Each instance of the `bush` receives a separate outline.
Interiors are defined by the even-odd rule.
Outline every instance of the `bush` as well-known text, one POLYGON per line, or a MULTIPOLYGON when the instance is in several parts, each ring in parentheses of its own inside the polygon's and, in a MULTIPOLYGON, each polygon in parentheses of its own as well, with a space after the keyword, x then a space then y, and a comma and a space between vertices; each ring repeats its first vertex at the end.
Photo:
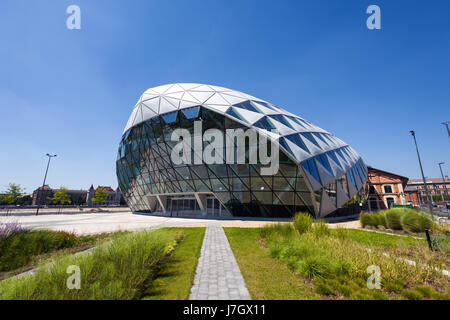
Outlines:
POLYGON ((8 237, 25 231, 20 224, 16 221, 7 221, 5 222, 0 222, 0 240, 8 237))
POLYGON ((293 234, 294 230, 291 224, 285 224, 278 223, 274 224, 269 224, 264 226, 260 231, 260 237, 266 239, 270 237, 272 235, 277 234, 282 236, 287 237, 291 236, 293 234))
POLYGON ((424 215, 411 210, 411 211, 406 212, 402 215, 401 220, 402 228, 405 230, 413 232, 423 232, 426 230, 424 229, 429 229, 432 227, 433 223, 429 218, 424 215))
POLYGON ((337 238, 341 240, 346 239, 349 237, 349 233, 347 229, 342 227, 337 227, 333 232, 332 234, 337 238))
POLYGON ((330 231, 328 227, 328 226, 323 220, 319 220, 319 221, 313 224, 312 229, 313 234, 317 237, 328 236, 332 233, 330 231))
POLYGON ((91 253, 86 253, 78 255, 69 255, 57 258, 52 265, 39 269, 35 275, 31 275, 13 278, 0 282, 0 299, 27 300, 66 300, 70 299, 95 300, 124 300, 137 298, 145 282, 153 278, 158 269, 158 265, 166 255, 173 243, 174 237, 168 235, 166 230, 157 230, 155 231, 145 231, 126 235, 119 237, 112 242, 98 247, 91 253), (69 290, 66 285, 68 276, 67 269, 71 264, 79 267, 81 271, 81 290, 69 290))
POLYGON ((370 226, 377 227, 380 223, 381 225, 379 215, 375 213, 368 213, 364 214, 361 214, 360 216, 360 220, 362 227, 370 226))
POLYGON ((438 234, 440 235, 433 236, 432 239, 432 248, 443 252, 447 254, 450 254, 450 236, 442 234, 438 234))
POLYGON ((297 271, 302 275, 311 279, 318 276, 325 278, 329 277, 333 272, 333 266, 331 261, 328 257, 324 256, 320 256, 316 255, 317 256, 313 256, 307 257, 299 262, 297 266, 297 271))
POLYGON ((10 235, 6 238, 0 239, 0 271, 10 271, 26 265, 31 262, 34 256, 56 250, 58 250, 75 246, 82 241, 74 235, 74 234, 44 230, 37 231, 24 231, 10 235))
POLYGON ((304 213, 300 212, 295 215, 293 219, 294 228, 298 231, 299 234, 303 234, 310 231, 312 227, 312 218, 308 213, 304 213))
POLYGON ((380 215, 384 216, 384 218, 386 222, 386 227, 393 230, 402 230, 401 218, 403 213, 404 209, 398 208, 392 208, 394 209, 384 210, 380 212, 380 215))
POLYGON ((313 282, 316 292, 317 292, 322 295, 330 295, 334 293, 334 291, 331 286, 328 285, 324 280, 320 278, 316 278, 313 282))

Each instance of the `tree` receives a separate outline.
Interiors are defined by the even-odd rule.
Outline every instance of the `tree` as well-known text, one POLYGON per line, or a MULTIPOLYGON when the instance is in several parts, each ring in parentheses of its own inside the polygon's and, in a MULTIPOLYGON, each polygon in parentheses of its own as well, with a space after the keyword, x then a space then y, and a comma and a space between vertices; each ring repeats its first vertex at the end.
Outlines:
POLYGON ((103 188, 98 188, 95 193, 95 197, 91 200, 94 202, 98 203, 99 205, 107 201, 109 195, 107 191, 103 188))
MULTIPOLYGON (((22 197, 24 193, 24 189, 18 184, 10 183, 5 193, 5 195, 1 196, 1 200, 8 205, 12 205, 16 203, 18 199, 22 197)), ((7 208, 6 212, 7 216, 11 208, 7 208)))
POLYGON ((66 193, 67 189, 68 188, 62 187, 53 195, 54 196, 48 198, 52 204, 60 204, 59 210, 58 213, 60 213, 63 205, 69 204, 72 202, 69 195, 66 193))
POLYGON ((18 199, 16 203, 19 205, 23 206, 27 206, 32 204, 32 197, 30 195, 26 195, 18 199))

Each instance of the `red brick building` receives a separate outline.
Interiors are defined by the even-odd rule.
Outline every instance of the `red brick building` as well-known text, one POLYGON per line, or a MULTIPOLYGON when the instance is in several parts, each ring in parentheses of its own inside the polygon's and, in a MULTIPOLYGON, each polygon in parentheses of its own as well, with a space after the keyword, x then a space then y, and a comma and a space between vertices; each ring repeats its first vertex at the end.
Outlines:
POLYGON ((368 167, 368 178, 366 188, 368 193, 367 210, 371 211, 375 211, 392 207, 393 204, 406 204, 407 200, 405 194, 405 189, 409 179, 403 176, 382 170, 368 167))

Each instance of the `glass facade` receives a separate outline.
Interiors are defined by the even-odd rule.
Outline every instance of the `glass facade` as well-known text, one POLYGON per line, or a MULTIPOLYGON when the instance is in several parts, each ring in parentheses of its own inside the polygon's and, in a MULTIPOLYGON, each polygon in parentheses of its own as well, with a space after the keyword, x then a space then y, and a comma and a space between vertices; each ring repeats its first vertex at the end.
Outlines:
MULTIPOLYGON (((208 129, 215 128, 224 132, 228 128, 248 128, 207 108, 195 107, 196 111, 179 112, 152 118, 128 130, 124 135, 119 147, 117 162, 117 173, 120 188, 133 211, 153 212, 146 196, 151 195, 170 195, 174 197, 183 194, 206 193, 214 196, 224 208, 228 215, 237 216, 289 217, 299 211, 307 211, 314 215, 313 200, 300 168, 280 150, 280 162, 278 174, 271 176, 260 176, 260 164, 248 164, 248 153, 245 164, 206 164, 176 165, 170 161, 172 149, 176 143, 170 140, 173 129, 184 128, 194 134, 194 121, 201 120, 203 133, 208 129)), ((166 200, 166 211, 176 215, 192 215, 192 212, 200 210, 195 201, 190 202, 188 209, 186 200, 182 203, 169 197, 166 200)), ((162 210, 158 204, 153 211, 162 210)), ((203 148, 208 144, 204 142, 203 148)), ((194 150, 192 145, 192 155, 194 150)))
MULTIPOLYGON (((120 142, 116 165, 119 186, 132 211, 178 216, 292 217, 297 211, 306 211, 317 217, 339 214, 345 216, 345 209, 364 184, 368 174, 367 168, 359 155, 341 140, 308 122, 268 103, 238 92, 214 86, 177 84, 149 89, 141 98, 131 116, 120 142), (202 134, 209 129, 219 129, 224 135, 227 129, 252 129, 258 133, 276 130, 280 132, 270 139, 279 144, 279 171, 273 176, 261 176, 260 164, 249 164, 250 153, 246 147, 245 164, 206 164, 202 161, 198 164, 176 164, 171 161, 171 153, 177 142, 171 140, 173 130, 182 128, 194 135, 194 121, 202 121, 202 134), (173 92, 176 85, 183 91, 173 92), (183 97, 175 101, 174 96, 183 97), (200 101, 201 96, 206 100, 200 101)), ((223 155, 229 152, 224 142, 223 155)), ((209 143, 203 141, 203 151, 209 143)), ((194 142, 191 151, 194 158, 194 142)))

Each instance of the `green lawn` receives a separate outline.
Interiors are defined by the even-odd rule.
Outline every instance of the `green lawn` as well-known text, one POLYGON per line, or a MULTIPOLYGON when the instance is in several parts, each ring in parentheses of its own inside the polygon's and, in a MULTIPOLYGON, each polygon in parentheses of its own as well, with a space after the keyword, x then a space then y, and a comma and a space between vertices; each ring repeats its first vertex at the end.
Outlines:
POLYGON ((192 286, 205 231, 205 228, 183 228, 175 230, 182 231, 183 235, 169 260, 165 263, 151 284, 144 292, 142 299, 145 300, 184 300, 188 299, 191 286, 192 286))
POLYGON ((267 248, 263 247, 258 241, 260 229, 240 228, 224 228, 226 234, 243 276, 252 299, 263 300, 288 300, 311 299, 319 299, 320 295, 316 294, 302 279, 298 277, 283 263, 277 259, 271 258, 267 248))
MULTIPOLYGON (((417 239, 411 236, 402 236, 392 235, 384 233, 353 229, 346 229, 348 237, 352 240, 359 243, 374 246, 386 247, 384 248, 399 246, 413 247, 427 246, 427 243, 425 239, 417 239)), ((331 233, 336 233, 336 230, 331 229, 331 233)))

